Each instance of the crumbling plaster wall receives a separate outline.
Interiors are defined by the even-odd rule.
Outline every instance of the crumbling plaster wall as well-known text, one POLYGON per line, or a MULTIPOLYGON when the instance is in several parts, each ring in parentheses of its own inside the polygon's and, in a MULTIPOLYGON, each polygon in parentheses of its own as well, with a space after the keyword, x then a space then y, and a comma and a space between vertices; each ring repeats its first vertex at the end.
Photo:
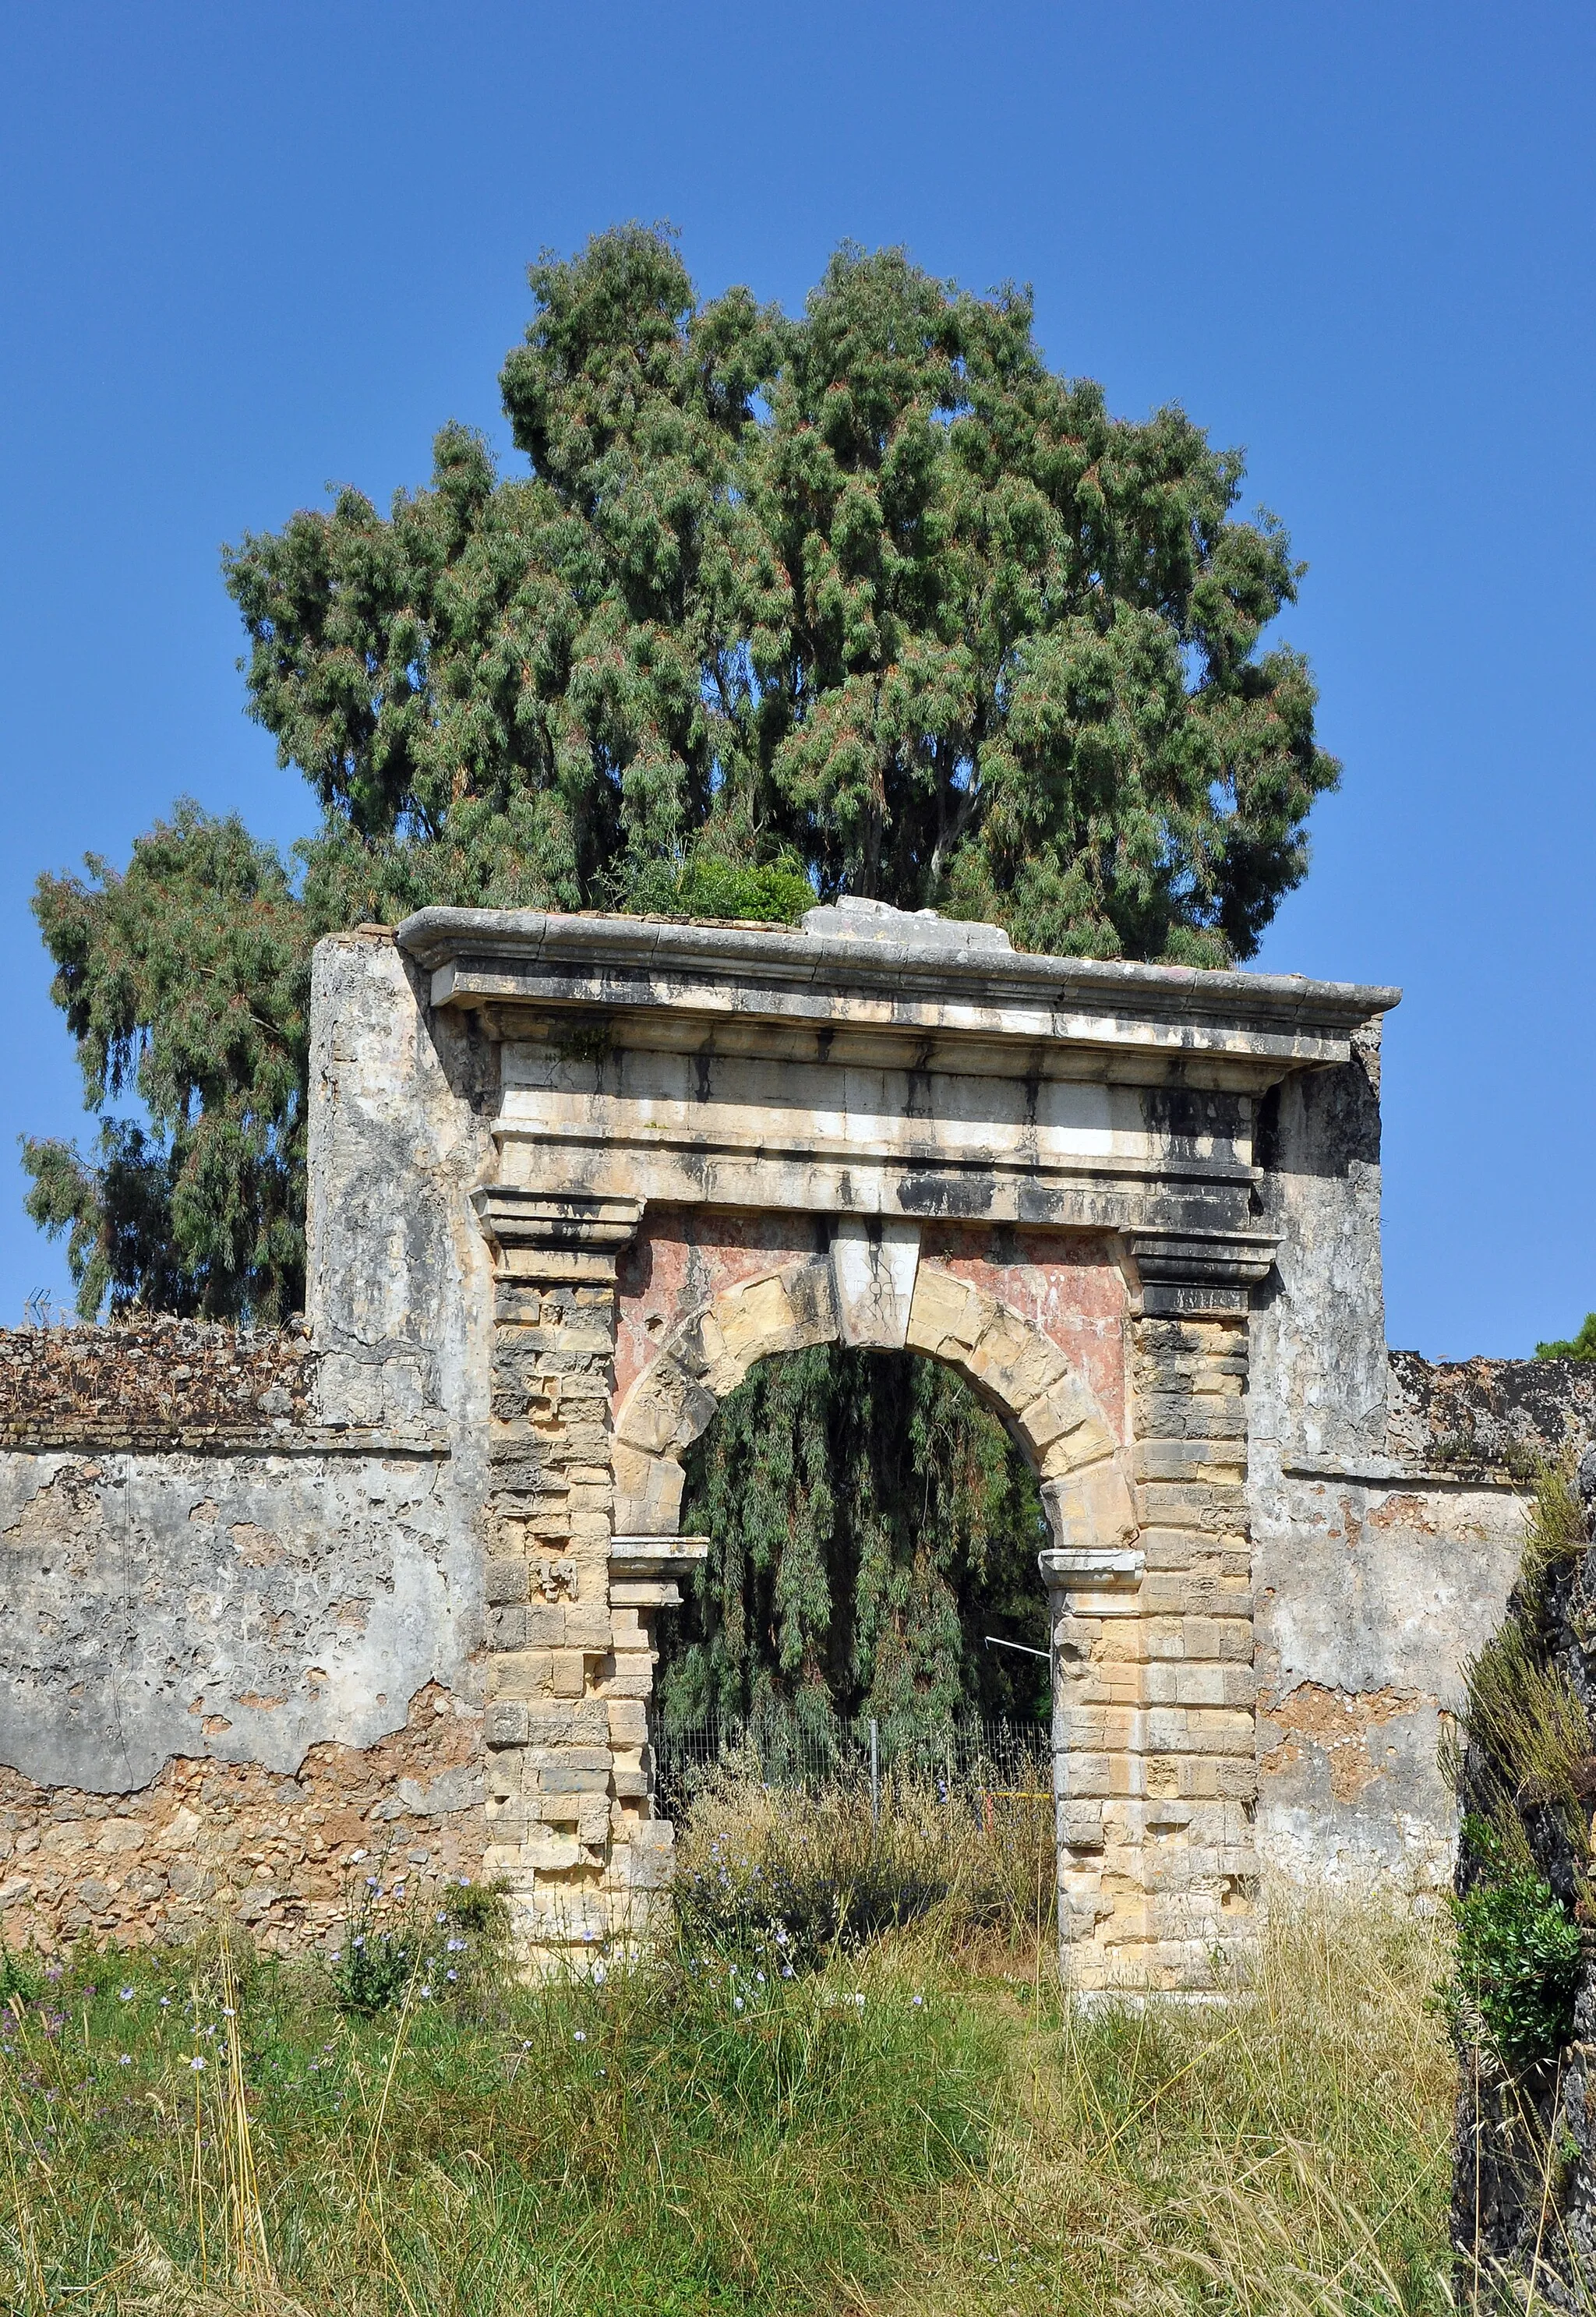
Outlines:
POLYGON ((1260 1758, 1259 1850, 1264 1863, 1298 1880, 1329 1879, 1358 1883, 1392 1877, 1406 1888, 1437 1887, 1450 1879, 1456 1810, 1436 1760, 1444 1719, 1462 1705, 1462 1665, 1499 1624, 1521 1551, 1525 1503, 1517 1488, 1501 1482, 1348 1477, 1288 1477, 1271 1497, 1269 1524, 1255 1530, 1260 1758))
POLYGON ((1253 1507, 1260 1764, 1257 1844, 1263 1865, 1292 1876, 1434 1887, 1450 1877, 1456 1809, 1436 1759, 1446 1718, 1462 1706, 1462 1667, 1499 1624, 1521 1550, 1529 1481, 1538 1459, 1590 1441, 1596 1380, 1569 1363, 1474 1362, 1442 1368, 1385 1348, 1380 1236, 1379 1042, 1372 1024, 1343 1069, 1291 1078, 1262 1105, 1254 1155, 1264 1172, 1256 1199, 1261 1220, 1280 1234, 1275 1276, 1255 1299, 1249 1407, 1249 1488, 1253 1507))
MULTIPOLYGON (((312 1194, 307 1324, 256 1336, 169 1321, 0 1337, 0 1910, 6 1937, 171 1936, 200 1920, 223 1885, 267 1943, 286 1946, 325 1936, 354 1868, 385 1851, 410 1865, 473 1873, 484 1858, 485 1510, 495 1326, 493 1263, 470 1194, 499 1175, 500 1055, 490 1013, 433 1012, 393 937, 375 929, 322 944, 316 960, 310 1134, 312 1194)), ((1251 1315, 1246 1413, 1253 1596, 1229 1607, 1255 1613, 1262 1861, 1290 1874, 1434 1883, 1449 1868, 1452 1806, 1434 1765, 1442 1717, 1458 1706, 1460 1665, 1499 1620, 1523 1534, 1525 1475, 1538 1454, 1588 1444, 1596 1417, 1596 1377, 1585 1370, 1478 1362, 1443 1371, 1385 1349, 1380 1281, 1378 1038, 1369 1031, 1342 1069, 1295 1075, 1258 1107, 1256 1222, 1279 1237, 1279 1260, 1251 1315)), ((921 1258, 1017 1308, 1086 1376, 1117 1436, 1135 1446, 1126 1324, 1137 1281, 1116 1238, 924 1225, 921 1258)), ((613 1393, 622 1401, 684 1311, 744 1279, 822 1251, 823 1221, 654 1207, 621 1263, 613 1393)))
POLYGON ((455 1871, 479 1869, 483 1849, 481 1472, 492 1286, 468 1195, 487 1157, 496 1058, 458 1023, 430 1024, 391 936, 357 934, 317 949, 314 997, 308 1326, 256 1335, 169 1320, 0 1337, 0 1896, 7 1937, 167 1933, 203 1906, 219 1877, 236 1885, 262 1937, 281 1944, 319 1935, 357 1858, 388 1849, 455 1871))

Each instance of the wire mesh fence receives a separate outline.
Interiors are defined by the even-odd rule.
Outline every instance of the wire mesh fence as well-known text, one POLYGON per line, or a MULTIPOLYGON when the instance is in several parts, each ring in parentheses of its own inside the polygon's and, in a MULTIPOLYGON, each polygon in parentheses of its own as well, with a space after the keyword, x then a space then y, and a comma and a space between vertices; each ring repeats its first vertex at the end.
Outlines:
POLYGON ((975 1717, 941 1721, 849 1719, 810 1710, 754 1718, 747 1722, 715 1721, 692 1729, 659 1731, 654 1741, 656 1793, 662 1815, 684 1818, 696 1794, 718 1776, 742 1775, 769 1788, 818 1793, 841 1788, 889 1792, 904 1781, 935 1790, 941 1800, 970 1804, 991 1830, 1001 1819, 1052 1809, 1051 1734, 1041 1723, 975 1717))

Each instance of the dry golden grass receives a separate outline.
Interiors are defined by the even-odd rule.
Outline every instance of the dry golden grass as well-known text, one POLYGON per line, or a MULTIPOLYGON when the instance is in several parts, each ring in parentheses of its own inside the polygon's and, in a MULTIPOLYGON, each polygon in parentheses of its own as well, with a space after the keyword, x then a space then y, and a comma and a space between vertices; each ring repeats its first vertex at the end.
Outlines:
POLYGON ((1007 2015, 1006 2075, 985 2168, 941 2197, 940 2226, 901 2285, 869 2306, 885 2317, 980 2312, 997 2317, 1153 2317, 1153 2313, 1200 2313, 1208 2317, 1365 2317, 1451 2308, 1445 2225, 1449 2189, 1454 2059, 1432 1996, 1449 1955, 1446 1918, 1370 1901, 1304 1897, 1278 1892, 1253 1973, 1219 2003, 1065 2004, 1044 1977, 1034 1993, 1018 1966, 1009 1997, 983 1995, 1007 2015))

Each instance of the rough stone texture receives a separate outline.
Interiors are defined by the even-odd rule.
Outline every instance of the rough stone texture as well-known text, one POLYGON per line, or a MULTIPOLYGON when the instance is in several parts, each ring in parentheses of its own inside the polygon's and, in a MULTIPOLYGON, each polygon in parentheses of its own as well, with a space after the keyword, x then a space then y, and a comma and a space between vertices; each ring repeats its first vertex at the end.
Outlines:
POLYGON ((1583 1453, 1596 1436, 1596 1362, 1473 1360, 1432 1365, 1413 1353, 1393 1351, 1390 1355, 1389 1442, 1392 1453, 1418 1465, 1472 1470, 1497 1468, 1520 1478, 1540 1460, 1583 1453))
POLYGON ((6 1447, 47 1448, 64 1444, 122 1448, 263 1442, 304 1432, 314 1421, 317 1363, 305 1328, 242 1334, 234 1328, 182 1320, 140 1316, 104 1328, 74 1327, 0 1332, 0 1443, 6 1447))
POLYGON ((483 1847, 480 1713, 431 1684, 415 1695, 398 1730, 367 1749, 328 1741, 311 1747, 290 1775, 255 1764, 171 1757, 147 1784, 113 1794, 34 1783, 14 1770, 0 1769, 0 1904, 8 1941, 53 1947, 84 1935, 135 1944, 193 1936, 226 1900, 263 1944, 279 1952, 331 1943, 346 1911, 351 1884, 379 1866, 385 1877, 478 1874, 483 1847))
POLYGON ((886 903, 858 897, 845 897, 838 902, 807 910, 803 918, 803 932, 812 936, 839 936, 854 940, 868 939, 901 944, 909 949, 951 956, 1012 951, 1009 935, 995 926, 944 919, 930 909, 908 913, 886 903))

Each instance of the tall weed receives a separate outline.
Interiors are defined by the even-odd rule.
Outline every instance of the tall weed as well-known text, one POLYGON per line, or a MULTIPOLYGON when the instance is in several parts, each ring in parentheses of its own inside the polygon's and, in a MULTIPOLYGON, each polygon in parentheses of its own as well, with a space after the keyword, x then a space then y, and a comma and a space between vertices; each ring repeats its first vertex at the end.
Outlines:
POLYGON ((1365 1905, 1277 1905, 1251 1974, 1201 2008, 1160 1999, 1084 2008, 1030 1957, 947 1937, 936 1913, 788 1982, 749 1955, 667 1953, 537 1988, 485 1970, 469 1996, 400 2002, 371 2016, 340 2009, 325 1970, 255 1955, 231 1932, 187 1953, 77 1954, 0 2020, 0 2308, 213 2317, 636 2317, 636 2313, 875 2313, 875 2317, 1103 2317, 1175 2311, 1195 2317, 1384 2317, 1442 2310, 1451 2078, 1442 2025, 1425 2000, 1444 1959, 1446 1925, 1365 1905))
POLYGON ((994 1934, 1000 1942, 1033 1948, 1052 1937, 1057 1904, 1052 1797, 1048 1790, 952 1790, 937 1780, 894 1776, 882 1783, 878 1808, 858 1784, 841 1784, 815 1794, 765 1787, 736 1756, 699 1793, 679 1843, 674 1897, 682 1938, 689 1948, 760 1958, 783 1977, 816 1967, 912 1924, 929 1923, 945 1938, 994 1934))

